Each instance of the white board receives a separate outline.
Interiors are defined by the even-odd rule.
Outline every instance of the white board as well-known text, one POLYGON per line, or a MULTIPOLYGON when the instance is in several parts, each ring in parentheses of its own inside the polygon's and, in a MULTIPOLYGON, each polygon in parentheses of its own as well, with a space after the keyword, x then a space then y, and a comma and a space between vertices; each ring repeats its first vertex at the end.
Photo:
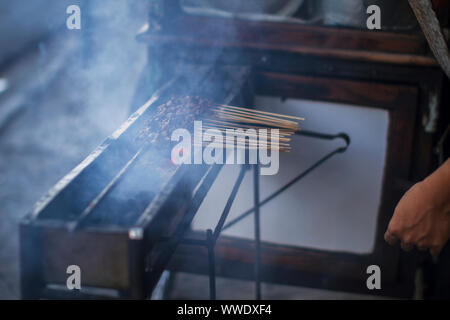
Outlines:
MULTIPOLYGON (((383 110, 363 107, 289 99, 283 102, 278 98, 258 96, 255 102, 259 109, 275 112, 306 117, 306 121, 302 123, 303 129, 333 134, 343 132, 348 133, 352 140, 351 146, 345 154, 337 155, 261 209, 261 236, 264 241, 321 249, 357 253, 369 253, 373 250, 378 211, 380 202, 387 141, 388 113, 383 110)), ((280 158, 280 170, 276 176, 261 176, 261 199, 265 198, 325 155, 343 144, 341 140, 327 141, 303 137, 295 137, 292 143, 293 151, 289 154, 282 154, 280 158)), ((228 165, 223 168, 221 173, 198 212, 193 224, 194 229, 202 230, 215 227, 239 171, 239 166, 228 165)), ((248 172, 243 182, 231 211, 228 221, 253 206, 253 189, 252 174, 248 172)), ((253 238, 253 216, 249 216, 223 234, 248 238, 253 238)))

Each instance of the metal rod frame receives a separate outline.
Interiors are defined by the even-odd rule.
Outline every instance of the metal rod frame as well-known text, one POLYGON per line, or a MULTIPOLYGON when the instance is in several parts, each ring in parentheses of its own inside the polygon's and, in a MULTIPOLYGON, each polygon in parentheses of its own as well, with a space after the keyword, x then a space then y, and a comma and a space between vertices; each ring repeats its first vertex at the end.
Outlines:
POLYGON ((351 142, 350 137, 344 133, 333 135, 309 131, 299 131, 297 135, 325 140, 330 140, 341 139, 345 141, 345 146, 337 148, 323 157, 284 186, 262 201, 260 201, 260 197, 259 164, 253 165, 254 203, 254 207, 241 214, 227 224, 225 224, 227 218, 230 210, 246 172, 250 167, 247 165, 243 165, 217 225, 213 232, 211 229, 207 229, 205 240, 184 238, 180 242, 180 244, 206 247, 208 251, 209 289, 210 293, 210 300, 216 300, 216 289, 215 254, 214 249, 221 232, 229 228, 242 220, 254 212, 255 254, 254 276, 255 280, 255 300, 261 300, 261 283, 260 278, 261 266, 260 255, 261 257, 260 218, 260 208, 276 197, 309 174, 335 155, 346 152, 351 142))
MULTIPOLYGON (((207 177, 194 197, 192 204, 180 227, 177 230, 176 235, 168 239, 169 244, 168 248, 163 255, 159 257, 156 269, 151 271, 162 272, 165 264, 170 260, 171 255, 179 244, 204 246, 208 249, 209 279, 210 300, 216 300, 216 292, 215 253, 214 251, 217 241, 222 231, 227 229, 239 222, 254 212, 255 263, 254 266, 255 300, 261 300, 261 287, 260 274, 261 270, 260 261, 261 236, 260 215, 260 208, 296 183, 336 154, 343 153, 347 150, 350 144, 350 139, 348 135, 344 133, 332 135, 308 131, 299 131, 297 135, 327 140, 342 139, 346 142, 345 146, 336 149, 325 156, 277 191, 262 201, 260 201, 260 186, 259 175, 260 169, 258 164, 253 165, 254 207, 241 214, 227 224, 225 223, 240 186, 245 176, 246 171, 250 168, 248 165, 242 165, 241 170, 217 224, 214 230, 207 229, 205 240, 193 239, 184 239, 182 238, 193 219, 202 201, 213 182, 209 176, 215 176, 214 171, 219 170, 221 166, 217 166, 208 172, 205 177, 207 177)), ((112 190, 123 177, 128 170, 144 152, 147 146, 143 146, 104 189, 87 207, 81 216, 72 224, 71 229, 73 231, 83 226, 85 222, 99 202, 112 190)))
POLYGON ((255 261, 254 266, 255 288, 255 296, 256 300, 261 300, 261 292, 260 269, 260 244, 261 242, 260 235, 260 185, 259 174, 260 172, 258 163, 253 168, 254 178, 253 176, 254 188, 254 226, 255 248, 255 261))

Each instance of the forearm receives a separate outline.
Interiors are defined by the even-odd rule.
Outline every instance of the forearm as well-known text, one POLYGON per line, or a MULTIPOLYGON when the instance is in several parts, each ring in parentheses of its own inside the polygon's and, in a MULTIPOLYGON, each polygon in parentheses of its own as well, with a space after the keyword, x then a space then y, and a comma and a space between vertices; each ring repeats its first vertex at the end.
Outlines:
POLYGON ((426 186, 426 190, 433 206, 449 214, 450 214, 450 158, 445 163, 432 174, 426 178, 423 182, 426 186))

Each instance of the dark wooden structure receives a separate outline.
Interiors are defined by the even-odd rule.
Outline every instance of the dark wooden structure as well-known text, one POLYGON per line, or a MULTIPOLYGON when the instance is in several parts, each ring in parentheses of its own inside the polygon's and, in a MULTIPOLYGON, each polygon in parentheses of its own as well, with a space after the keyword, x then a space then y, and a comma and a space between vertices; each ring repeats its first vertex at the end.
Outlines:
MULTIPOLYGON (((164 61, 188 61, 200 64, 241 65, 252 67, 252 93, 257 94, 335 102, 384 109, 390 113, 386 165, 384 170, 382 199, 378 217, 375 248, 370 255, 347 254, 278 245, 262 243, 262 277, 264 281, 346 291, 402 297, 412 297, 418 257, 414 253, 406 254, 384 243, 383 235, 397 203, 403 194, 413 183, 421 180, 432 171, 436 164, 433 149, 439 127, 439 114, 444 76, 437 63, 429 52, 426 40, 419 29, 405 33, 383 32, 296 24, 248 21, 184 15, 177 7, 176 1, 166 1, 165 28, 157 32, 144 28, 137 39, 150 45, 149 60, 164 56, 164 61), (366 267, 372 264, 379 265, 383 271, 382 292, 370 292, 366 286, 366 267)), ((253 280, 253 241, 222 236, 217 245, 217 273, 222 276, 253 280)), ((177 250, 169 270, 208 274, 207 249, 202 247, 182 246, 177 250)))

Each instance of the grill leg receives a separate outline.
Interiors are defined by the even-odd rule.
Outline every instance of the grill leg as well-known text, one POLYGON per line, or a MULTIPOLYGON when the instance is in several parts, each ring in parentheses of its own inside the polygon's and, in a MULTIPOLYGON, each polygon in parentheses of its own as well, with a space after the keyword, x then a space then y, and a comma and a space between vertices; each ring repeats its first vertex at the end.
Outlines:
POLYGON ((210 300, 216 300, 216 283, 215 264, 214 243, 214 239, 212 230, 208 228, 207 233, 207 247, 208 251, 209 269, 209 278, 210 296, 210 300))
POLYGON ((257 163, 254 167, 254 209, 255 207, 254 216, 254 223, 255 245, 255 262, 254 266, 255 286, 255 296, 256 300, 261 300, 261 294, 260 271, 260 213, 260 208, 259 206, 260 202, 259 195, 260 197, 259 184, 259 166, 257 163))

